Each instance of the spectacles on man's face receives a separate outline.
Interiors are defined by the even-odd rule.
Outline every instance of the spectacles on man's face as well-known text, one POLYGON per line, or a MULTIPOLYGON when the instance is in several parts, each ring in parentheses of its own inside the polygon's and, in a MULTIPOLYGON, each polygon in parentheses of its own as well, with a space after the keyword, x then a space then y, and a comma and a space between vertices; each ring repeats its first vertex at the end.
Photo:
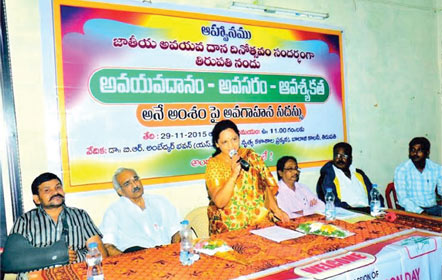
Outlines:
POLYGON ((123 182, 122 186, 125 187, 127 187, 131 185, 131 184, 135 184, 135 185, 139 183, 140 181, 139 177, 136 175, 134 176, 132 176, 134 177, 130 179, 124 182, 123 182))
POLYGON ((296 171, 301 172, 301 170, 297 167, 295 168, 292 167, 288 168, 284 168, 284 171, 288 171, 291 172, 296 171))
POLYGON ((338 153, 333 156, 337 159, 348 159, 349 157, 349 155, 345 154, 338 153))

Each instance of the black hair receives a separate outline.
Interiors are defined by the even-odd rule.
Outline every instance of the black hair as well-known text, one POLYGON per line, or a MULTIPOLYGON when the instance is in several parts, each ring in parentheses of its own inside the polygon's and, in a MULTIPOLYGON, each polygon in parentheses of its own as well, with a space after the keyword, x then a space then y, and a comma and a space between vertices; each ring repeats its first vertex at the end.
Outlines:
POLYGON ((409 149, 411 149, 413 145, 420 144, 422 149, 422 150, 428 153, 430 150, 430 146, 431 146, 430 142, 427 138, 423 137, 414 137, 409 143, 409 149))
POLYGON ((338 149, 343 148, 346 153, 349 156, 353 155, 352 154, 352 149, 351 145, 345 142, 340 142, 336 144, 335 144, 333 148, 333 154, 336 154, 338 149))
POLYGON ((234 122, 230 120, 220 120, 214 127, 212 131, 212 144, 215 149, 215 151, 212 156, 214 157, 214 156, 218 155, 221 151, 216 145, 216 144, 219 139, 220 133, 225 130, 230 128, 230 129, 234 130, 237 135, 240 136, 239 130, 234 122))
POLYGON ((278 171, 284 171, 284 167, 287 161, 292 160, 296 163, 297 163, 297 161, 295 157, 291 156, 284 156, 279 159, 278 159, 276 167, 277 167, 277 174, 278 180, 281 180, 282 177, 280 176, 278 171))
POLYGON ((58 176, 52 173, 47 172, 41 174, 37 177, 34 180, 31 185, 32 193, 34 195, 38 195, 38 188, 42 183, 55 179, 57 179, 60 183, 61 185, 61 181, 58 176))

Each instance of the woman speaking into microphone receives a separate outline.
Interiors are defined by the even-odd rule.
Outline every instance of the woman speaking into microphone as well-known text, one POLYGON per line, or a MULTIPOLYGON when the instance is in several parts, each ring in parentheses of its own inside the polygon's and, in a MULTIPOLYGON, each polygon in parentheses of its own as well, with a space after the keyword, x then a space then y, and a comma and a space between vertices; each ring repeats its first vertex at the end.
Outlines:
POLYGON ((274 217, 284 222, 289 220, 288 215, 278 207, 274 196, 278 190, 278 186, 271 173, 258 154, 251 149, 240 147, 240 137, 238 127, 231 120, 222 120, 215 125, 212 132, 212 144, 216 150, 208 161, 205 175, 206 185, 210 199, 210 203, 208 208, 209 230, 211 234, 240 229, 268 220, 274 217))

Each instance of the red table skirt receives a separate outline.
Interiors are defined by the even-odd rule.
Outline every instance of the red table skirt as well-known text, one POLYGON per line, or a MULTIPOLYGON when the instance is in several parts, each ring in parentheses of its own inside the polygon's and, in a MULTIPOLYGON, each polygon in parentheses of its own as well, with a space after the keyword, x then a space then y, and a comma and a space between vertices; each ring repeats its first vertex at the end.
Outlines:
MULTIPOLYGON (((201 259, 190 266, 182 266, 179 260, 179 244, 158 247, 107 258, 103 261, 105 280, 137 279, 141 280, 152 279, 230 279, 260 271, 273 267, 278 266, 360 243, 369 240, 395 233, 412 227, 401 223, 389 222, 383 219, 377 219, 369 221, 363 221, 353 224, 337 220, 331 223, 356 234, 343 239, 312 235, 307 235, 293 240, 289 240, 279 243, 273 242, 249 232, 250 230, 269 226, 272 224, 266 224, 213 236, 214 239, 222 239, 234 249, 239 261, 231 261, 211 256, 201 255, 201 259)), ((39 276, 48 280, 83 280, 86 276, 86 263, 78 263, 51 269, 42 270, 39 276)), ((318 221, 325 222, 322 215, 313 215, 295 219, 285 224, 277 224, 287 228, 296 229, 300 223, 308 221, 318 221)))

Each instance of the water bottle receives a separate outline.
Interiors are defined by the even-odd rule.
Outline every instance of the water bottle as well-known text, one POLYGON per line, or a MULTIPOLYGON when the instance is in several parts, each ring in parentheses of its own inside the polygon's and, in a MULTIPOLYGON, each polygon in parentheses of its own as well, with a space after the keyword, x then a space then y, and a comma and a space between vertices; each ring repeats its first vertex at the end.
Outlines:
POLYGON ((104 280, 104 278, 102 266, 102 257, 101 253, 98 249, 98 245, 96 242, 92 242, 87 246, 89 247, 88 252, 86 255, 87 271, 87 280, 104 280))
POLYGON ((192 236, 192 232, 190 228, 188 220, 183 220, 181 223, 182 229, 181 227, 180 234, 181 239, 180 248, 180 260, 183 265, 189 265, 193 263, 192 259, 193 257, 193 249, 192 236))
POLYGON ((336 211, 334 201, 335 201, 335 197, 333 193, 331 188, 326 188, 325 201, 325 215, 326 221, 331 221, 335 219, 336 215, 336 211))
POLYGON ((370 205, 370 215, 372 216, 376 216, 380 215, 380 210, 381 206, 380 201, 380 197, 379 199, 380 194, 377 188, 377 184, 373 184, 370 193, 371 200, 370 205))

